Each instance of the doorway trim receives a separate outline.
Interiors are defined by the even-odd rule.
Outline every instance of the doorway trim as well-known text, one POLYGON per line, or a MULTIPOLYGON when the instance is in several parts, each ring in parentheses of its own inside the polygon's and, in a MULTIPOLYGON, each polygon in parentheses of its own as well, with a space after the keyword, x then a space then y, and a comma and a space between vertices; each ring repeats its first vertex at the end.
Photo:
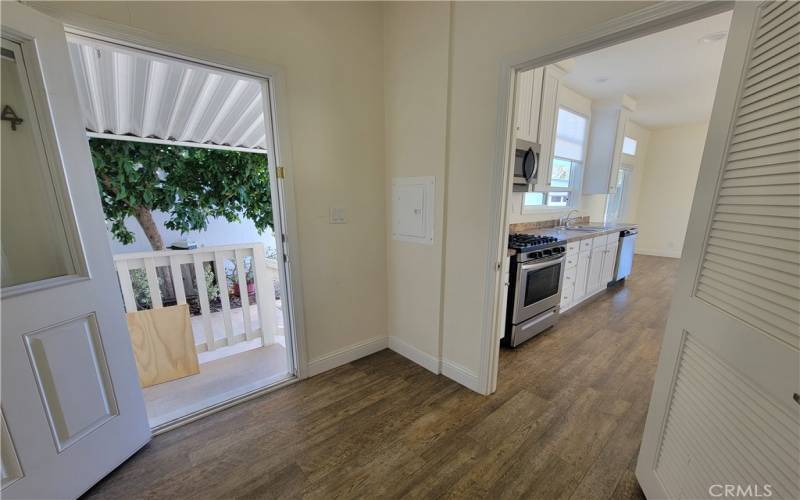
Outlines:
POLYGON ((734 1, 712 1, 694 4, 665 1, 604 22, 576 36, 565 37, 540 49, 533 49, 512 54, 503 59, 500 66, 496 140, 493 168, 489 171, 490 201, 489 211, 490 221, 500 221, 490 231, 485 288, 485 297, 481 343, 481 360, 479 378, 480 393, 488 395, 496 390, 499 365, 499 340, 504 333, 506 285, 504 281, 506 270, 506 252, 509 229, 508 224, 508 191, 511 181, 510 153, 513 139, 513 120, 516 73, 549 64, 628 41, 724 12, 732 10, 734 1))
POLYGON ((276 241, 281 239, 281 232, 286 237, 279 244, 287 261, 279 267, 282 295, 292 298, 287 305, 289 325, 284 325, 290 331, 294 378, 243 395, 221 403, 201 412, 194 413, 174 423, 155 429, 157 433, 247 400, 309 376, 305 331, 298 227, 294 183, 294 176, 288 115, 288 95, 285 72, 281 66, 256 61, 230 53, 207 48, 199 48, 172 41, 161 35, 77 13, 64 14, 49 11, 47 4, 40 4, 35 7, 42 12, 55 18, 64 24, 65 34, 97 40, 163 56, 253 77, 265 81, 270 111, 270 122, 272 147, 269 156, 273 178, 277 178, 276 169, 282 166, 284 178, 276 185, 281 204, 280 216, 275 233, 276 241))

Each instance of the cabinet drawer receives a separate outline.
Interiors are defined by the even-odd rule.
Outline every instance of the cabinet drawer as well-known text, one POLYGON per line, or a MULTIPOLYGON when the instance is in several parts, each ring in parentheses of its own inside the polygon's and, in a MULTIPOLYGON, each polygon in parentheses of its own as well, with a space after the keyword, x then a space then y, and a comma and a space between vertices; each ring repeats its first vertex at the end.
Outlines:
POLYGON ((576 278, 577 272, 577 267, 573 267, 565 270, 564 275, 564 283, 563 281, 564 286, 570 285, 574 284, 576 278))
POLYGON ((606 244, 608 245, 617 244, 619 239, 619 234, 618 232, 614 232, 608 235, 607 234, 607 239, 606 244))
POLYGON ((567 253, 576 253, 580 251, 580 242, 578 241, 574 241, 576 242, 571 242, 567 244, 567 253))
POLYGON ((577 251, 571 253, 567 252, 565 259, 565 269, 569 270, 569 269, 573 268, 577 265, 579 258, 579 254, 577 251))
POLYGON ((561 312, 567 309, 573 304, 573 299, 574 287, 572 283, 563 287, 561 295, 560 304, 561 312))
POLYGON ((603 236, 599 236, 592 238, 592 248, 606 247, 607 243, 607 235, 601 235, 603 236))
POLYGON ((592 247, 592 239, 588 238, 579 241, 580 245, 580 251, 590 250, 592 247))

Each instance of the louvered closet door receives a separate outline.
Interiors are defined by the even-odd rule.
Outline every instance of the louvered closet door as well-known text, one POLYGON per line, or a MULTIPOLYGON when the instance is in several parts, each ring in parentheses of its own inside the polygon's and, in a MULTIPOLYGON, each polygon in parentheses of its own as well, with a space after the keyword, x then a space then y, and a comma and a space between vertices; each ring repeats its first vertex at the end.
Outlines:
POLYGON ((637 468, 637 477, 648 498, 718 498, 724 496, 800 499, 800 239, 800 2, 738 3, 735 10, 691 214, 681 265, 666 330, 637 468))

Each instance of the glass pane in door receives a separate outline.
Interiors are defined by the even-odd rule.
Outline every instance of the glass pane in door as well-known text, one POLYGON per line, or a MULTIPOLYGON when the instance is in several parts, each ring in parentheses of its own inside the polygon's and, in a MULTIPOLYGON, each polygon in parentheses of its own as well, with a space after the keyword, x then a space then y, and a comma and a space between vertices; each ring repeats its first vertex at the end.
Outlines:
POLYGON ((1 103, 3 119, 0 123, 0 244, 2 248, 2 288, 76 273, 64 223, 36 117, 32 94, 21 46, 17 43, 2 39, 1 103))

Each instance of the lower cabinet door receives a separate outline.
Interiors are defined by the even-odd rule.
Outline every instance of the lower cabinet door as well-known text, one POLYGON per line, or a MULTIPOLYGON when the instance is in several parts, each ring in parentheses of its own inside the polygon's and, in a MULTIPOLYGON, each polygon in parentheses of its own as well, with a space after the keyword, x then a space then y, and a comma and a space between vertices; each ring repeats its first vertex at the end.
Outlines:
POLYGON ((573 303, 576 303, 583 299, 586 295, 587 287, 587 279, 589 266, 589 262, 591 258, 591 250, 589 250, 580 252, 576 269, 575 284, 573 296, 573 303))
POLYGON ((568 309, 573 303, 575 284, 575 280, 577 273, 577 267, 573 267, 565 270, 562 286, 560 305, 562 311, 568 309))
POLYGON ((592 294, 601 289, 601 283, 602 277, 604 256, 606 251, 606 247, 597 247, 592 249, 591 256, 589 263, 589 268, 587 282, 587 294, 592 294))
POLYGON ((615 242, 614 244, 608 245, 604 257, 602 276, 601 286, 607 285, 613 278, 616 261, 616 257, 618 246, 615 242))

